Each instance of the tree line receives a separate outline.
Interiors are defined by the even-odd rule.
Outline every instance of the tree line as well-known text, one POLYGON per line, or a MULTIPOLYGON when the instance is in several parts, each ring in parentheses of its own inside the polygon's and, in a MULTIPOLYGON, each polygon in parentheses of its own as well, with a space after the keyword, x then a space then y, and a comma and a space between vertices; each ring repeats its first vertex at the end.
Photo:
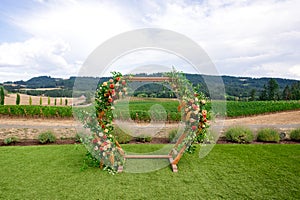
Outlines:
MULTIPOLYGON (((260 100, 300 100, 300 82, 293 83, 292 85, 286 85, 281 94, 279 86, 275 79, 271 78, 268 82, 266 86, 265 84, 264 87, 260 94, 259 99, 260 100)), ((255 91, 254 90, 251 94, 251 100, 255 100, 254 94, 253 93, 255 93, 255 91)))

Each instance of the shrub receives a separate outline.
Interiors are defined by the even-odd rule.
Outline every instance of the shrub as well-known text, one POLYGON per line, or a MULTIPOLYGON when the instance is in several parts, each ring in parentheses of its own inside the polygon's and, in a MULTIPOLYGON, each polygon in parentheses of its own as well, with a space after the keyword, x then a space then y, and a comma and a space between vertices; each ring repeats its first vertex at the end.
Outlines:
POLYGON ((4 105, 5 96, 4 89, 2 86, 0 89, 0 105, 4 105))
POLYGON ((279 142, 280 140, 280 138, 278 132, 276 130, 268 128, 263 129, 259 130, 258 134, 257 135, 257 139, 258 141, 267 142, 279 142))
POLYGON ((292 130, 290 134, 290 136, 291 140, 298 141, 300 141, 300 128, 294 130, 292 130))
POLYGON ((254 137, 252 131, 248 128, 240 126, 236 126, 228 129, 225 134, 226 136, 226 140, 239 143, 248 143, 252 142, 254 137))
POLYGON ((128 134, 118 127, 114 127, 114 135, 116 139, 120 144, 124 144, 128 143, 132 140, 132 136, 128 134))
POLYGON ((178 139, 178 134, 177 136, 178 132, 178 129, 173 129, 169 131, 168 136, 169 142, 176 142, 178 139))
POLYGON ((50 131, 45 131, 47 132, 44 132, 40 134, 39 134, 38 138, 39 142, 43 144, 48 143, 54 143, 56 140, 56 138, 54 134, 50 131))
POLYGON ((17 93, 16 100, 16 105, 19 105, 20 103, 20 94, 17 93))
POLYGON ((80 134, 78 133, 76 133, 75 138, 75 142, 82 142, 82 138, 80 134))
POLYGON ((147 142, 151 142, 152 141, 152 137, 151 136, 141 135, 139 136, 138 136, 135 138, 137 142, 143 142, 143 143, 147 142))
POLYGON ((4 144, 7 145, 15 143, 19 141, 19 138, 15 136, 7 138, 4 139, 4 144))

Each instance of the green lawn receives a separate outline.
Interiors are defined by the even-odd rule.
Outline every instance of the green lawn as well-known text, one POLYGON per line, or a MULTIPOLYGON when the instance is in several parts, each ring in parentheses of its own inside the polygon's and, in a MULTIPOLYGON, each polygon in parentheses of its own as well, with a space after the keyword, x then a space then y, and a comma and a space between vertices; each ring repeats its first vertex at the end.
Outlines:
MULTIPOLYGON (((179 173, 173 173, 169 167, 153 172, 136 174, 128 173, 117 174, 113 176, 96 168, 90 168, 80 171, 83 162, 85 151, 84 147, 72 145, 61 145, 14 147, 0 147, 0 199, 216 199, 220 198, 233 199, 300 199, 300 145, 287 145, 271 144, 269 145, 216 145, 209 155, 203 159, 199 159, 197 153, 184 155, 179 164, 179 173)), ((125 149, 132 151, 136 149, 141 152, 148 148, 157 149, 159 145, 124 145, 125 149)))

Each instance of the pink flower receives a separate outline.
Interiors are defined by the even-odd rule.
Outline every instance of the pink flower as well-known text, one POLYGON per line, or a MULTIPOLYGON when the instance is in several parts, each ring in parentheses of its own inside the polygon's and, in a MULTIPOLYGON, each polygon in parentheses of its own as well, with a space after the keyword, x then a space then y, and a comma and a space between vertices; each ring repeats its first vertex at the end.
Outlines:
POLYGON ((193 104, 192 103, 192 107, 194 110, 198 110, 199 108, 197 105, 193 104))
POLYGON ((192 129, 194 132, 197 128, 198 127, 194 125, 193 127, 192 125, 192 129))

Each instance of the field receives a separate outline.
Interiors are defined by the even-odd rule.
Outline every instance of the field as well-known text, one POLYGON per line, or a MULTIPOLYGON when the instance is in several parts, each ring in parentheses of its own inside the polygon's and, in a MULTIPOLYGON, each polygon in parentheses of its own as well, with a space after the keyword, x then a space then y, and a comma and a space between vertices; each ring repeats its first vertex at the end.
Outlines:
MULTIPOLYGON (((65 106, 66 100, 67 100, 68 105, 79 104, 84 102, 85 101, 85 97, 73 98, 62 97, 53 98, 55 97, 49 97, 50 101, 50 106, 55 106, 55 100, 56 98, 56 106, 65 106)), ((46 96, 41 96, 43 97, 37 96, 28 95, 24 94, 20 94, 20 105, 29 105, 29 100, 31 96, 32 101, 32 105, 40 105, 40 98, 42 98, 42 105, 44 106, 48 106, 48 97, 46 96)), ((16 98, 17 94, 7 94, 9 95, 5 97, 5 105, 16 105, 16 98)))
POLYGON ((300 101, 258 101, 242 102, 232 101, 228 101, 226 102, 227 110, 226 116, 229 117, 248 116, 262 114, 267 113, 271 113, 283 111, 294 110, 299 110, 300 108, 300 101))
MULTIPOLYGON (((300 151, 299 145, 272 145, 216 145, 209 155, 203 159, 199 159, 197 154, 185 154, 179 164, 179 173, 173 173, 169 167, 154 172, 137 174, 126 173, 111 175, 104 171, 90 167, 85 170, 81 171, 85 150, 82 146, 66 145, 33 146, 27 147, 0 147, 0 155, 1 159, 0 166, 0 199, 120 199, 247 199, 300 199, 299 187, 300 183, 299 175, 300 151)), ((160 148, 160 145, 124 145, 124 149, 134 149, 138 152, 145 152, 150 148, 160 148)))
MULTIPOLYGON (((294 110, 300 110, 300 101, 255 101, 251 102, 233 101, 226 101, 226 113, 216 113, 221 116, 234 117, 247 116, 263 114, 283 111, 294 110)), ((135 120, 137 112, 141 120, 147 121, 150 117, 148 111, 154 105, 158 104, 164 107, 167 113, 168 120, 173 121, 180 121, 182 116, 178 113, 177 109, 179 102, 175 100, 171 100, 165 99, 162 100, 158 99, 140 99, 134 100, 129 101, 129 107, 131 118, 135 120)), ((116 106, 116 112, 123 112, 125 106, 128 106, 127 102, 118 102, 116 106)), ((224 102, 218 101, 213 101, 214 107, 218 108, 219 107, 224 105, 224 102)), ((205 107, 207 109, 211 108, 211 103, 207 103, 205 107)), ((119 113, 116 114, 120 115, 119 113)))
POLYGON ((41 117, 54 118, 61 117, 59 118, 66 117, 71 117, 73 116, 72 111, 72 107, 68 106, 47 106, 27 105, 3 105, 5 106, 0 106, 0 114, 3 115, 9 116, 36 117, 41 117))
MULTIPOLYGON (((115 112, 114 110, 115 117, 127 119, 130 117, 131 119, 141 121, 149 121, 151 118, 151 110, 155 112, 157 120, 177 121, 181 121, 181 114, 178 110, 179 101, 175 99, 145 98, 132 98, 128 101, 118 101, 115 105, 115 112), (126 109, 129 109, 129 113, 126 113, 126 109)), ((0 106, 0 115, 25 116, 27 111, 29 116, 38 116, 42 115, 40 110, 48 110, 46 116, 49 117, 58 117, 56 116, 64 117, 64 116, 68 117, 72 116, 72 108, 63 108, 67 99, 68 105, 72 105, 74 103, 81 103, 85 100, 81 98, 77 99, 73 102, 73 98, 55 98, 50 98, 50 108, 43 108, 48 105, 48 97, 42 97, 42 103, 43 107, 40 107, 40 97, 35 96, 31 96, 32 100, 32 106, 28 105, 30 96, 21 94, 21 106, 16 106, 15 103, 16 94, 10 94, 10 96, 5 98, 5 105, 10 106, 10 112, 7 107, 0 106), (54 104, 55 99, 57 100, 56 107, 54 104), (59 114, 61 113, 69 113, 67 114, 59 114)), ((300 101, 255 101, 251 102, 233 101, 226 101, 226 111, 215 113, 220 116, 235 117, 257 115, 261 114, 300 109, 300 101)), ((213 101, 213 106, 216 108, 224 106, 224 102, 218 101, 213 101)), ((210 109, 212 105, 211 103, 207 103, 204 109, 210 109)))

